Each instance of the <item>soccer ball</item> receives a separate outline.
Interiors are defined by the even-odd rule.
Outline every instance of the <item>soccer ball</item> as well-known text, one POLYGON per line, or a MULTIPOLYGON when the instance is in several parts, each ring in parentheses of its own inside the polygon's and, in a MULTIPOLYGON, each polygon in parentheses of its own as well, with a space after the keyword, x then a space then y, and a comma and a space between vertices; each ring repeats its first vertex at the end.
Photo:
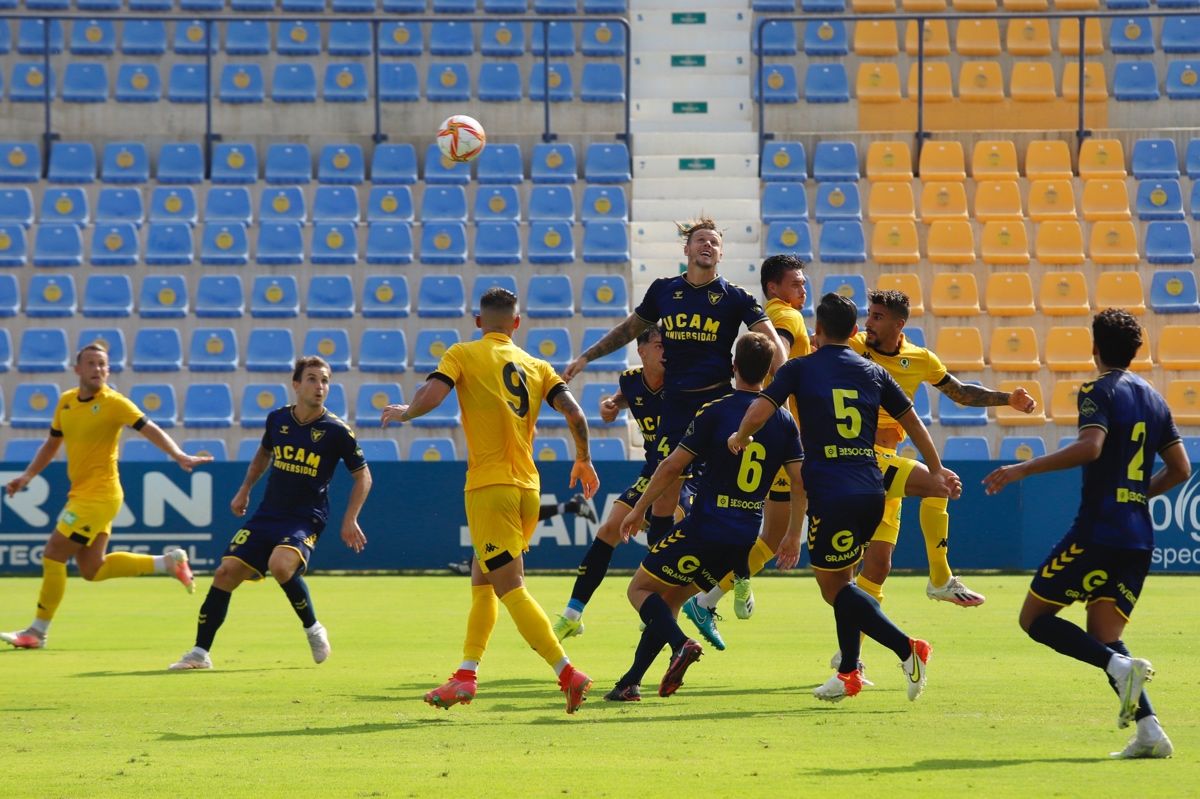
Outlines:
POLYGON ((478 121, 467 115, 453 115, 446 119, 438 129, 437 141, 442 154, 448 159, 455 162, 468 162, 477 157, 485 147, 486 139, 485 131, 478 121))

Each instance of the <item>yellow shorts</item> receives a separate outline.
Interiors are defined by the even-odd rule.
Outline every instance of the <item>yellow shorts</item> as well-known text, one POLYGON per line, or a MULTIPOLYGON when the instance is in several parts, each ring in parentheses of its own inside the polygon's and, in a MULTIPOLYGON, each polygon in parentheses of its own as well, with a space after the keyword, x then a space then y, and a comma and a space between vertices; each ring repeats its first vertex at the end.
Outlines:
POLYGON ((877 541, 897 545, 900 527, 902 499, 886 499, 884 506, 883 517, 871 539, 872 543, 877 541))
POLYGON ((918 461, 898 455, 895 450, 876 446, 875 449, 879 465, 884 476, 885 486, 885 501, 883 517, 871 540, 896 545, 900 529, 902 500, 905 495, 905 486, 909 476, 913 470, 918 465, 918 461))
POLYGON ((77 543, 88 546, 101 534, 111 534, 112 523, 121 509, 122 496, 106 500, 69 499, 57 520, 56 531, 77 543))
POLYGON ((492 485, 465 491, 465 508, 473 547, 481 569, 485 573, 501 567, 518 558, 528 549, 528 543, 538 522, 540 503, 540 491, 509 485, 492 485))

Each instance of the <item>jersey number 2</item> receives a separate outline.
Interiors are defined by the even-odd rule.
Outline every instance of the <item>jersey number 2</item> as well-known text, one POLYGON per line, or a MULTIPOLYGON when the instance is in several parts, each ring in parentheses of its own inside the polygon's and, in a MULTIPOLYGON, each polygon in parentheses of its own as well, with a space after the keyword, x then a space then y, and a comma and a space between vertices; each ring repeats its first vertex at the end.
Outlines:
POLYGON ((529 411, 530 405, 529 397, 524 371, 514 363, 508 361, 503 368, 503 376, 505 387, 517 400, 516 404, 510 401, 507 403, 512 411, 520 418, 525 418, 529 411))
POLYGON ((1137 448, 1127 467, 1127 478, 1132 481, 1142 481, 1144 477, 1144 450, 1147 433, 1145 421, 1140 421, 1134 424, 1131 434, 1131 440, 1137 444, 1137 448))

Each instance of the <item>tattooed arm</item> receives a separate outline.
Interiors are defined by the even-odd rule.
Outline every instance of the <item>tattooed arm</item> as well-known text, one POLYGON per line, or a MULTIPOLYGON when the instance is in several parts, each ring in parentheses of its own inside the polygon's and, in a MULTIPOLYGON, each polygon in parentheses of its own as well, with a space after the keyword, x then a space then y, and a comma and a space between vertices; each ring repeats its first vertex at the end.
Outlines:
POLYGON ((973 407, 1008 406, 1023 413, 1032 413, 1038 404, 1024 388, 1019 387, 1010 393, 970 384, 964 384, 948 373, 945 378, 934 387, 959 404, 973 407))
POLYGON ((574 487, 577 480, 582 482, 584 496, 590 499, 599 488, 599 479, 591 462, 589 446, 589 430, 585 414, 566 386, 560 384, 549 399, 553 408, 565 417, 574 440, 575 448, 575 461, 571 472, 570 487, 574 487))
POLYGON ((652 324, 643 319, 636 314, 630 314, 625 320, 616 326, 606 334, 595 344, 570 363, 562 373, 562 379, 568 382, 585 368, 588 363, 613 352, 629 343, 652 324))

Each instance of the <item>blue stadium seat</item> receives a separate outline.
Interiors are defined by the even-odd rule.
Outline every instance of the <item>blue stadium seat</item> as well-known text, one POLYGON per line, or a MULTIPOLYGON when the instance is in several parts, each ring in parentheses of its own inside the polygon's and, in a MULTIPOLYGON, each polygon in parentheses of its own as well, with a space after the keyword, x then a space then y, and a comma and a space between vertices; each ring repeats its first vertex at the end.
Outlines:
POLYGON ((804 145, 800 142, 768 141, 764 149, 761 161, 761 175, 764 182, 786 181, 791 182, 804 182, 807 177, 807 163, 804 145))
POLYGON ((1161 38, 1162 50, 1167 53, 1200 53, 1200 20, 1194 17, 1175 16, 1162 18, 1161 38))
POLYGON ((116 49, 116 39, 114 25, 112 19, 92 19, 73 21, 69 49, 71 55, 100 55, 109 56, 114 54, 116 49))
POLYGON ((191 226, 183 222, 151 222, 148 229, 145 253, 145 262, 149 265, 173 265, 182 266, 191 265, 194 258, 194 250, 191 226))
POLYGON ((1132 10, 1149 9, 1151 5, 1150 0, 1107 0, 1106 5, 1109 10, 1132 10))
POLYGON ((472 288, 472 296, 471 313, 476 316, 481 312, 480 304, 482 295, 487 291, 497 287, 506 289, 516 295, 518 294, 516 279, 513 275, 481 275, 475 279, 472 288))
POLYGON ((231 328, 196 328, 192 333, 189 346, 188 367, 190 371, 233 371, 237 369, 238 359, 238 347, 236 335, 231 328))
POLYGON ((475 232, 474 258, 477 263, 483 265, 505 265, 522 263, 518 222, 500 221, 498 222, 483 222, 476 225, 475 232))
MULTIPOLYGON (((246 227, 241 224, 232 224, 214 223, 205 225, 202 233, 200 258, 202 265, 241 266, 249 262, 249 245, 246 227)), ((260 251, 263 236, 268 234, 264 231, 260 233, 260 251)))
POLYGON ((167 45, 166 23, 161 20, 139 19, 127 19, 123 22, 121 44, 121 52, 125 55, 159 56, 166 53, 167 45))
POLYGON ((353 187, 337 185, 322 185, 317 188, 314 194, 312 215, 314 223, 327 222, 343 222, 358 223, 360 216, 357 191, 353 187))
POLYGON ((828 263, 866 263, 866 254, 865 233, 861 222, 849 221, 839 221, 822 224, 819 238, 818 253, 821 261, 828 263))
POLYGON ((126 365, 126 349, 124 332, 119 328, 95 328, 89 327, 80 330, 77 337, 75 351, 77 352, 88 344, 96 342, 102 343, 108 350, 109 363, 111 372, 116 373, 123 371, 126 365))
POLYGON ((344 21, 331 22, 328 27, 328 39, 326 50, 329 55, 341 57, 354 57, 371 55, 372 50, 370 22, 344 21))
POLYGON ((58 386, 50 383, 36 383, 20 382, 15 386, 10 408, 9 423, 15 429, 46 429, 50 426, 59 396, 58 386))
POLYGON ((477 162, 477 181, 481 184, 520 184, 523 180, 523 171, 521 150, 519 144, 490 144, 479 156, 477 162))
POLYGON ((132 385, 129 394, 129 399, 143 411, 149 419, 159 426, 166 428, 173 428, 176 424, 178 412, 175 388, 170 384, 158 384, 138 382, 132 385))
POLYGON ((761 40, 761 52, 768 56, 793 56, 797 54, 797 35, 795 25, 792 21, 758 19, 751 32, 751 52, 757 55, 760 51, 761 40))
MULTIPOLYGON (((0 274, 0 318, 7 318, 15 316, 18 312, 20 307, 20 293, 15 274, 0 274)), ((8 347, 5 353, 5 357, 0 357, 0 361, 7 362, 11 356, 11 345, 5 345, 8 347)), ((0 371, 6 371, 6 367, 0 366, 0 371)), ((8 330, 4 327, 5 336, 8 330)))
POLYGON ((122 443, 120 449, 120 460, 133 463, 164 463, 169 461, 168 455, 146 439, 140 438, 126 438, 122 443))
POLYGON ((85 142, 71 142, 59 141, 52 144, 47 180, 53 183, 87 184, 95 180, 97 172, 96 156, 92 144, 85 142))
POLYGON ((562 437, 535 436, 532 450, 534 459, 538 461, 566 461, 571 459, 566 439, 562 437))
POLYGON ((593 143, 589 144, 585 160, 584 172, 585 178, 589 183, 624 183, 631 179, 629 168, 629 154, 626 145, 622 142, 615 143, 593 143))
POLYGON ((309 260, 314 264, 333 265, 352 265, 357 263, 358 257, 356 224, 350 221, 334 222, 315 222, 312 231, 312 242, 309 260))
POLYGON ((524 25, 508 21, 485 22, 482 30, 480 40, 480 53, 486 57, 518 57, 523 55, 525 51, 525 40, 524 25))
POLYGON ((271 12, 275 10, 275 0, 230 0, 230 7, 233 12, 243 12, 260 13, 271 12))
POLYGON ((188 428, 224 428, 231 427, 233 423, 233 404, 232 393, 229 385, 224 383, 206 384, 188 384, 186 391, 183 410, 183 427, 188 428))
POLYGON ((139 228, 146 217, 142 195, 140 188, 125 188, 103 187, 97 197, 95 220, 97 224, 110 223, 129 223, 139 228))
POLYGON ((585 317, 617 316, 622 318, 628 315, 628 292, 624 278, 619 275, 589 275, 584 278, 580 306, 580 310, 585 317))
POLYGON ((252 317, 267 318, 292 318, 299 315, 299 294, 295 277, 291 275, 259 275, 254 278, 251 291, 250 312, 252 317))
POLYGON ((417 315, 424 317, 460 317, 465 315, 465 290, 461 275, 423 275, 418 290, 417 315))
POLYGON ((526 335, 524 349, 531 354, 548 362, 557 370, 564 369, 572 359, 572 348, 570 334, 566 328, 542 327, 530 328, 526 335))
POLYGON ((831 292, 847 297, 853 301, 857 307, 859 316, 866 316, 868 308, 868 296, 865 278, 860 274, 844 274, 840 275, 827 275, 823 278, 820 293, 816 296, 822 296, 831 292))
POLYGON ((1200 312, 1200 296, 1198 296, 1196 276, 1192 270, 1179 270, 1177 271, 1159 271, 1154 273, 1151 280, 1150 299, 1151 308, 1158 313, 1193 313, 1200 312))
POLYGON ((418 78, 415 65, 408 62, 389 62, 380 65, 378 92, 379 97, 382 102, 417 102, 420 98, 418 78))
POLYGON ((27 261, 28 248, 24 226, 14 224, 0 224, 0 267, 17 267, 24 266, 27 261))
POLYGON ((1183 201, 1179 181, 1175 179, 1165 179, 1161 180, 1140 180, 1137 185, 1135 204, 1135 212, 1138 218, 1143 221, 1162 220, 1160 221, 1185 220, 1183 201))
POLYGON ((581 51, 585 56, 594 57, 621 57, 625 55, 627 45, 624 27, 606 22, 588 22, 583 25, 581 36, 581 51))
POLYGON ((428 50, 431 55, 444 56, 472 55, 475 51, 472 25, 468 22, 448 21, 438 21, 430 24, 428 50))
POLYGON ((275 43, 276 53, 282 56, 320 56, 322 46, 320 29, 316 22, 309 20, 289 20, 280 22, 276 28, 275 43))
POLYGON ((16 141, 5 141, 0 143, 0 182, 7 183, 35 183, 40 179, 41 157, 38 146, 32 142, 16 141))
POLYGON ((197 205, 194 191, 191 187, 156 186, 151 195, 149 218, 150 223, 177 222, 192 225, 197 222, 197 205))
POLYGON ((585 102, 617 103, 625 100, 625 86, 623 68, 617 63, 600 63, 593 62, 584 64, 580 84, 580 99, 585 102))
POLYGON ((1154 221, 1147 225, 1145 237, 1145 257, 1150 264, 1193 264, 1195 258, 1190 229, 1186 222, 1164 222, 1154 221))
POLYGON ((1169 99, 1176 100, 1191 100, 1200 99, 1200 62, 1192 61, 1169 61, 1165 87, 1165 91, 1169 99))
POLYGON ((317 179, 321 184, 359 185, 365 180, 365 164, 361 145, 345 143, 326 144, 322 149, 318 160, 317 179))
POLYGON ((225 0, 179 0, 180 11, 215 12, 219 12, 224 10, 225 0))
POLYGON ((352 280, 348 275, 334 275, 332 276, 314 276, 309 283, 305 303, 307 316, 311 318, 349 318, 354 316, 354 301, 352 280))
POLYGON ((64 101, 76 103, 102 103, 108 100, 108 79, 107 70, 103 63, 73 62, 68 64, 64 72, 62 95, 64 101))
POLYGON ((467 203, 465 190, 462 186, 454 185, 427 185, 422 193, 421 204, 421 222, 441 222, 446 221, 463 222, 467 221, 467 203))
POLYGON ((202 318, 240 318, 244 314, 245 305, 243 284, 240 276, 202 275, 198 280, 196 293, 195 310, 196 316, 202 318))
POLYGON ((585 223, 596 221, 628 222, 628 206, 626 196, 622 186, 598 186, 588 185, 584 191, 580 210, 581 220, 585 223))
MULTIPOLYGON (((381 373, 401 373, 406 370, 407 348, 405 333, 400 329, 365 329, 360 338, 358 369, 362 372, 381 373)), ((440 357, 440 350, 430 366, 428 359, 414 363, 414 369, 432 370, 440 357)), ((453 331, 440 331, 444 333, 452 333, 457 341, 457 333, 453 331)), ((427 332, 420 331, 419 338, 427 332)))
MULTIPOLYGON (((1200 138, 1191 138, 1188 143, 1185 156, 1185 164, 1188 177, 1195 179, 1200 177, 1200 138)), ((4 145, 0 145, 1 150, 4 145)))
MULTIPOLYGON (((47 52, 45 36, 45 24, 42 19, 32 18, 19 19, 17 38, 17 52, 24 55, 41 55, 47 52)), ((49 53, 54 54, 61 53, 64 46, 64 32, 61 20, 53 19, 49 29, 49 53)))
MULTIPOLYGON (((960 405, 939 391, 938 396, 938 419, 940 424, 944 426, 985 426, 987 422, 987 413, 985 407, 970 407, 960 405)), ((973 380, 969 384, 978 385, 973 380)))
POLYGON ((570 277, 566 275, 535 275, 530 278, 524 301, 524 314, 531 318, 568 318, 574 315, 573 289, 570 277))
POLYGON ((384 186, 376 185, 371 188, 368 200, 367 221, 371 223, 380 222, 406 222, 411 223, 414 219, 414 214, 411 190, 406 186, 384 186))
POLYGON ((411 227, 405 223, 390 224, 375 223, 368 226, 366 248, 366 260, 369 265, 404 265, 412 262, 414 258, 414 251, 411 227))
POLYGON ((306 63, 296 64, 285 62, 275 64, 272 80, 272 101, 279 103, 315 103, 317 98, 317 85, 315 69, 312 64, 306 63))
POLYGON ((407 460, 431 462, 444 461, 452 461, 459 460, 453 440, 447 437, 420 437, 412 439, 409 446, 407 460))
POLYGON ((348 371, 351 363, 351 355, 349 338, 346 330, 338 328, 310 328, 306 332, 301 355, 318 355, 327 361, 334 372, 348 371))
POLYGON ((250 331, 246 347, 245 368, 250 371, 273 372, 291 372, 296 358, 296 351, 291 329, 286 328, 255 328, 250 331))
POLYGON ((573 224, 575 217, 575 205, 573 191, 570 185, 534 185, 529 195, 528 214, 530 221, 561 221, 573 224))
POLYGON ((764 250, 764 255, 791 254, 809 263, 813 258, 813 250, 810 227, 806 219, 792 218, 769 222, 764 250))
POLYGON ((627 424, 627 413, 625 409, 620 410, 615 421, 607 424, 599 415, 599 403, 602 397, 613 395, 620 387, 614 383, 600 383, 590 382, 582 388, 580 403, 586 414, 589 427, 597 429, 624 428, 627 424))
POLYGON ((77 305, 77 298, 74 278, 70 275, 47 275, 35 274, 28 279, 25 306, 25 314, 30 317, 70 317, 74 315, 77 305))
POLYGON ((389 438, 363 438, 357 440, 367 463, 390 462, 397 462, 401 460, 399 446, 395 439, 389 438))
POLYGON ((763 222, 768 223, 789 219, 804 218, 808 216, 807 199, 807 193, 802 186, 798 187, 785 182, 772 182, 764 184, 761 200, 761 217, 763 222))
POLYGON ((375 0, 332 0, 331 9, 334 14, 347 14, 351 13, 368 14, 373 14, 376 10, 376 4, 375 0))
MULTIPOLYGON (((574 147, 569 143, 539 143, 534 146, 531 161, 531 178, 534 183, 574 184, 577 179, 577 162, 574 147)), ((629 178, 622 180, 595 182, 627 182, 629 178)))
POLYGON ((1151 101, 1158 100, 1160 96, 1157 75, 1153 62, 1145 61, 1120 61, 1115 64, 1113 72, 1113 95, 1117 101, 1151 101))
POLYGON ((622 222, 590 222, 585 224, 582 248, 582 256, 585 263, 627 263, 630 259, 630 248, 627 225, 622 222))
POLYGON ((1149 55, 1155 52, 1154 34, 1149 17, 1125 17, 1113 19, 1109 37, 1109 50, 1116 55, 1149 55))
POLYGON ((128 275, 114 275, 94 274, 89 276, 85 284, 81 309, 83 316, 93 318, 114 318, 131 316, 133 307, 132 284, 128 275))
MULTIPOLYGON (((206 99, 205 72, 200 66, 184 63, 177 63, 172 65, 168 79, 167 99, 172 103, 194 104, 203 103, 206 99)), ((232 89, 232 73, 230 73, 230 86, 232 89)), ((261 90, 261 74, 258 86, 261 90)))
POLYGON ((988 439, 983 436, 956 436, 952 435, 945 439, 941 455, 946 461, 977 461, 990 460, 991 456, 988 439))
POLYGON ((825 182, 818 185, 814 206, 814 219, 821 223, 833 221, 862 221, 861 201, 857 183, 825 182))
MULTIPOLYGON (((493 222, 519 222, 521 215, 521 206, 517 187, 512 185, 491 185, 489 186, 478 186, 475 195, 472 217, 476 223, 493 222)), ((541 187, 534 187, 534 193, 541 187)))
POLYGON ((182 367, 183 356, 179 330, 172 328, 139 328, 135 335, 132 359, 132 366, 135 371, 162 372, 179 371, 182 367))
POLYGON ((1041 436, 1006 436, 1001 439, 998 455, 998 459, 1004 461, 1023 461, 1046 454, 1046 442, 1041 436))
POLYGON ((927 384, 921 383, 913 396, 914 411, 926 426, 932 424, 932 415, 930 398, 927 384))
POLYGON ((626 0, 583 0, 584 14, 625 15, 629 9, 626 0))
POLYGON ((323 97, 326 102, 366 102, 368 95, 368 83, 364 65, 359 62, 336 62, 326 65, 323 84, 323 97))
MULTIPOLYGON (((586 369, 590 371, 622 371, 628 368, 628 347, 622 347, 609 354, 589 362, 586 369)), ((608 328, 587 327, 584 331, 579 351, 584 352, 595 344, 608 332, 608 328)))
POLYGON ((820 141, 815 149, 812 176, 818 181, 857 181, 860 177, 856 145, 851 141, 820 141))
POLYGON ((232 184, 255 183, 258 178, 258 161, 256 149, 252 143, 234 143, 220 142, 215 145, 212 156, 211 179, 213 183, 227 183, 232 184))
POLYGON ((1185 435, 1181 437, 1190 463, 1195 464, 1200 463, 1200 436, 1185 435))
POLYGON ((1180 174, 1178 153, 1173 139, 1155 139, 1145 138, 1137 140, 1134 144, 1132 159, 1132 172, 1134 177, 1140 180, 1147 179, 1158 179, 1179 178, 1180 174))
POLYGON ((249 104, 262 103, 265 98, 265 84, 261 66, 255 63, 229 63, 222 68, 218 88, 218 96, 222 102, 234 104, 249 104))
POLYGON ((562 14, 575 14, 577 11, 577 5, 576 0, 534 0, 534 13, 539 15, 562 14))
MULTIPOLYGON (((379 51, 382 56, 418 56, 424 53, 424 41, 422 29, 419 24, 402 21, 389 21, 380 25, 379 40, 379 51)), ((423 2, 422 9, 420 13, 424 13, 423 2)))
POLYGON ((149 103, 158 102, 162 95, 162 84, 157 64, 119 64, 114 94, 115 99, 119 102, 140 103, 149 103))
POLYGON ((594 461, 623 461, 628 459, 625 442, 618 438, 596 437, 590 439, 590 453, 594 461))
POLYGON ((460 222, 427 222, 422 225, 422 233, 420 259, 421 263, 435 265, 456 265, 465 263, 467 255, 465 225, 460 222))
POLYGON ((176 23, 172 46, 174 53, 178 55, 205 55, 206 37, 212 36, 207 48, 214 54, 219 51, 220 39, 220 24, 214 21, 208 22, 200 19, 186 20, 181 20, 176 23))
POLYGON ((548 65, 549 77, 547 79, 547 66, 540 61, 535 61, 531 66, 529 79, 528 96, 531 101, 538 102, 543 102, 547 95, 547 83, 549 87, 549 98, 551 102, 571 102, 574 98, 574 89, 570 67, 566 62, 552 62, 548 65))
POLYGON ((52 101, 56 96, 56 73, 52 67, 47 77, 41 62, 19 62, 13 65, 9 87, 9 99, 14 102, 28 102, 33 103, 44 102, 47 90, 52 101))
POLYGON ((470 182, 470 164, 463 162, 453 162, 443 157, 436 143, 430 143, 426 152, 424 177, 426 184, 466 184, 470 182))
MULTIPOLYGON (((139 316, 143 318, 184 318, 188 314, 189 296, 186 280, 182 274, 160 276, 148 275, 143 278, 139 293, 139 316)), ((87 300, 85 295, 85 305, 87 300)))
POLYGON ((525 14, 528 9, 528 5, 527 0, 483 0, 483 11, 489 14, 525 14))
POLYGON ((759 86, 761 82, 764 100, 767 104, 793 104, 799 101, 799 92, 795 69, 795 65, 782 63, 764 64, 761 70, 761 79, 752 81, 752 98, 756 103, 759 98, 759 86))
POLYGON ((256 253, 256 262, 265 265, 296 265, 304 263, 304 250, 301 224, 292 222, 282 222, 261 225, 259 229, 258 242, 256 253))
MULTIPOLYGON (((414 347, 413 358, 413 370, 419 373, 425 373, 434 370, 445 351, 451 346, 461 340, 457 329, 446 329, 426 328, 419 331, 414 347)), ((364 332, 364 347, 366 343, 366 336, 364 332)))
MULTIPOLYGON (((189 184, 200 183, 204 178, 203 154, 198 143, 167 143, 160 148, 157 168, 155 177, 160 184, 189 184)), ((214 151, 214 166, 217 153, 214 151)))
POLYGON ((283 187, 264 187, 260 194, 259 207, 259 221, 261 225, 281 223, 294 223, 303 225, 307 219, 307 206, 303 190, 297 186, 285 186, 283 187))
POLYGON ((809 65, 806 71, 804 87, 804 96, 807 103, 848 103, 850 99, 849 83, 844 64, 840 63, 825 64, 821 63, 814 63, 809 65))
POLYGON ((86 225, 90 219, 90 210, 87 195, 82 187, 47 187, 44 191, 38 220, 43 224, 65 224, 86 225))
POLYGON ((312 176, 312 160, 310 151, 307 145, 294 143, 277 143, 269 146, 266 158, 264 176, 267 183, 292 185, 310 183, 312 176))
POLYGON ((250 225, 253 220, 253 214, 249 189, 244 186, 212 186, 206 195, 204 217, 206 224, 236 224, 250 225))
POLYGON ((439 406, 431 412, 412 421, 413 427, 449 427, 456 428, 461 426, 461 418, 456 391, 452 389, 439 406))
POLYGON ((224 439, 191 439, 180 442, 180 447, 185 453, 195 456, 211 456, 215 462, 224 462, 229 460, 227 447, 224 439))
POLYGON ((254 458, 261 446, 261 436, 255 436, 241 439, 238 444, 238 448, 234 460, 245 463, 250 461, 254 458))
POLYGON ((849 54, 849 41, 845 23, 840 20, 825 20, 818 22, 806 22, 803 37, 803 50, 807 56, 845 56, 849 54))
POLYGON ((400 318, 409 316, 410 307, 409 290, 407 280, 403 275, 394 276, 370 275, 364 280, 361 308, 361 315, 365 318, 400 318))
POLYGON ((431 102, 466 102, 470 100, 471 88, 467 65, 462 62, 430 62, 427 72, 425 98, 431 102))
POLYGON ((137 226, 130 222, 106 222, 97 224, 93 227, 90 259, 93 266, 132 266, 137 264, 139 256, 139 244, 137 226))
POLYGON ((572 225, 559 221, 535 221, 530 223, 527 259, 532 263, 541 264, 560 264, 573 262, 575 258, 572 225))
POLYGON ((552 21, 548 23, 535 22, 531 27, 530 54, 541 57, 546 52, 547 43, 550 57, 564 57, 573 56, 575 52, 575 32, 572 23, 552 21))
POLYGON ((1200 7, 1200 0, 1159 0, 1158 3, 1159 8, 1164 10, 1169 9, 1191 9, 1200 7))
POLYGON ((83 260, 82 237, 80 228, 72 224, 41 224, 35 233, 33 262, 35 266, 80 266, 83 260))
POLYGON ((359 384, 355 404, 354 423, 356 427, 379 427, 382 412, 387 405, 403 403, 403 392, 401 386, 396 383, 380 383, 367 382, 359 384))

